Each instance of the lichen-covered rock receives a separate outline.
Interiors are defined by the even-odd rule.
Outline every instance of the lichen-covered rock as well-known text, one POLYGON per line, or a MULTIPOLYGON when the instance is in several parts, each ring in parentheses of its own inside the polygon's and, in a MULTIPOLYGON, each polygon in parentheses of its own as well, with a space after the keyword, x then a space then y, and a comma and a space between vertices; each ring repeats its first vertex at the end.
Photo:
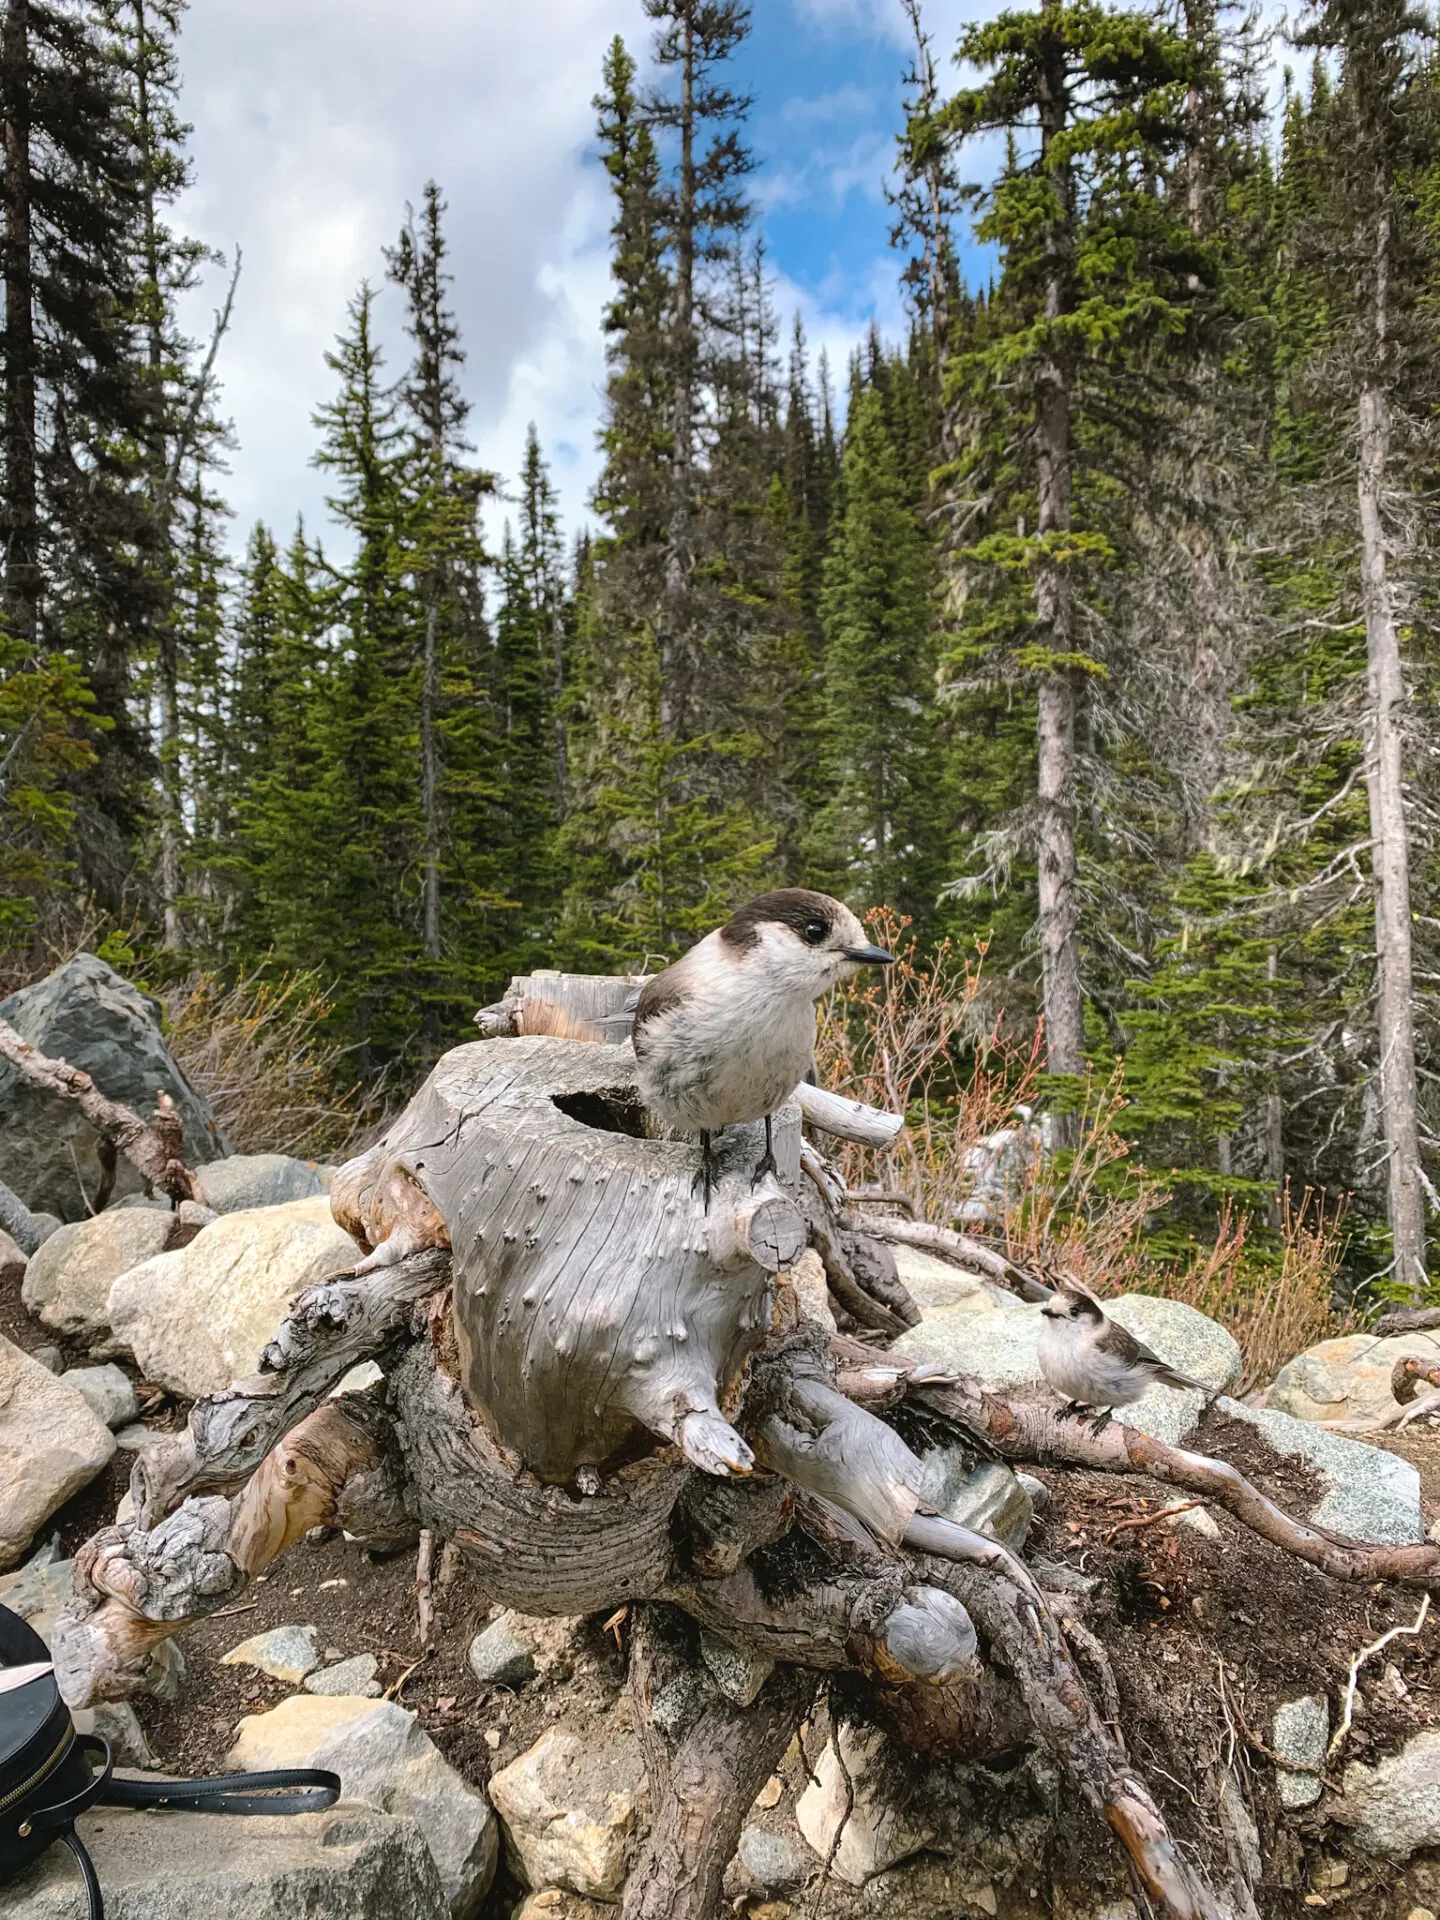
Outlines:
MULTIPOLYGON (((83 1814, 78 1825, 103 1889, 108 1920, 296 1920, 446 1920, 447 1907, 433 1859, 416 1824, 360 1805, 342 1804, 324 1812, 280 1818, 187 1813, 166 1815, 106 1808, 83 1814)), ((17 1883, 4 1889, 4 1920, 73 1920, 79 1910, 77 1869, 65 1848, 53 1846, 17 1883)))
POLYGON ((531 1888, 559 1887, 595 1899, 614 1900, 623 1883, 635 1838, 644 1767, 632 1735, 615 1730, 595 1747, 567 1727, 549 1728, 528 1751, 490 1779, 491 1798, 504 1828, 508 1853, 521 1876, 531 1888))
POLYGON ((318 1646, 318 1629, 313 1625, 283 1624, 244 1641, 223 1655, 222 1664, 250 1666, 281 1682, 297 1685, 320 1666, 321 1658, 318 1646))
POLYGON ((4 1338, 0 1338, 0 1545, 0 1569, 13 1565, 23 1554, 48 1516, 95 1477, 115 1452, 115 1442, 108 1428, 98 1419, 80 1393, 4 1338))
MULTIPOLYGON (((45 978, 0 1001, 0 1015, 40 1052, 86 1070, 107 1098, 131 1106, 144 1119, 153 1114, 158 1091, 169 1093, 182 1119, 186 1162, 193 1169, 227 1151, 210 1106, 186 1080, 163 1039, 160 1006, 94 955, 79 954, 45 978)), ((8 1063, 0 1063, 0 1161, 6 1182, 32 1210, 46 1209, 64 1220, 82 1220, 103 1175, 96 1153, 98 1136, 74 1106, 43 1094, 24 1083, 8 1063)), ((142 1190, 139 1175, 122 1155, 116 1168, 115 1197, 142 1190)))
POLYGON ((1272 1741, 1276 1755, 1290 1764, 1277 1770, 1277 1789, 1282 1806, 1297 1810, 1315 1803, 1323 1790, 1319 1772, 1324 1760, 1329 1733, 1329 1709, 1324 1697, 1310 1695, 1286 1702, 1275 1710, 1272 1727, 1272 1741))
POLYGON ((1224 1397, 1215 1403, 1221 1412, 1255 1426, 1278 1452, 1299 1457, 1315 1470, 1326 1489, 1312 1513, 1300 1516, 1328 1529, 1378 1544, 1393 1545, 1419 1543, 1424 1537, 1419 1475, 1413 1466, 1379 1446, 1362 1444, 1272 1409, 1254 1409, 1224 1397))
POLYGON ((383 1693, 377 1677, 379 1662, 374 1654, 362 1653, 310 1674, 303 1682, 305 1692, 323 1696, 353 1696, 376 1699, 383 1693))
POLYGON ((22 1291, 23 1302, 48 1328, 97 1351, 109 1351, 115 1344, 109 1314, 110 1289, 121 1274, 163 1252, 169 1243, 173 1222, 169 1211, 120 1207, 57 1229, 28 1261, 22 1291))
MULTIPOLYGON (((432 1854, 452 1920, 468 1920, 478 1909, 493 1879, 498 1848, 495 1819, 486 1800, 449 1765, 409 1711, 385 1700, 296 1694, 269 1712, 242 1720, 226 1766, 258 1771, 281 1767, 320 1767, 340 1774, 344 1796, 415 1822, 432 1854)), ((377 1911, 409 1912, 404 1907, 377 1911)))
POLYGON ((123 1274, 111 1288, 109 1307, 113 1330, 132 1350, 145 1378, 190 1399, 218 1390, 256 1370, 260 1354, 300 1293, 309 1285, 352 1265, 359 1256, 357 1245, 333 1222, 326 1197, 319 1197, 225 1215, 180 1250, 159 1255, 123 1274))
POLYGON ((983 1311, 953 1307, 926 1315, 918 1326, 906 1330, 892 1343, 891 1350, 897 1357, 941 1364, 978 1381, 985 1388, 996 1391, 1029 1386, 1045 1388, 1038 1361, 1038 1341, 1044 1324, 1038 1306, 1017 1305, 1014 1311, 983 1311))
POLYGON ((1440 1730, 1431 1728, 1414 1735, 1400 1751, 1369 1767, 1356 1762, 1346 1767, 1342 1780, 1343 1798, 1355 1819, 1354 1840, 1365 1851, 1395 1859, 1404 1859, 1420 1848, 1440 1845, 1440 1730))
POLYGON ((813 1777, 796 1806, 797 1824, 806 1842, 822 1860, 831 1859, 831 1872, 850 1885, 860 1887, 880 1872, 930 1844, 935 1835, 928 1829, 915 1825, 899 1807, 888 1777, 886 1741, 878 1730, 842 1725, 839 1734, 839 1755, 833 1738, 822 1752, 813 1777))
POLYGON ((213 1161, 199 1171, 198 1177, 206 1207, 221 1215, 314 1197, 326 1191, 316 1165, 283 1153, 264 1153, 251 1155, 237 1154, 213 1161))
POLYGON ((482 1686, 518 1689, 534 1678, 537 1669, 532 1646, 514 1630, 508 1609, 474 1637, 468 1650, 467 1658, 471 1671, 482 1686))
POLYGON ((1440 1364, 1440 1334, 1416 1333, 1382 1338, 1359 1333, 1325 1341, 1302 1352, 1282 1368, 1266 1397, 1266 1407, 1312 1422, 1379 1421, 1400 1411, 1391 1391, 1392 1372, 1397 1361, 1411 1355, 1432 1366, 1440 1364))

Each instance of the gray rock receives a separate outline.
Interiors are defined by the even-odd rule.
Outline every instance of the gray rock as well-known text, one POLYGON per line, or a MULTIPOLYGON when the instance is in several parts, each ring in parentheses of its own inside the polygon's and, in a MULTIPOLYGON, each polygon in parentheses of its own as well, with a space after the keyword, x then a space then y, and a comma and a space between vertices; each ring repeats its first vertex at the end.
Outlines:
MULTIPOLYGON (((322 1813, 285 1817, 166 1814, 99 1808, 81 1816, 78 1830, 92 1856, 104 1893, 108 1920, 286 1920, 375 1920, 375 1915, 404 1916, 404 1920, 445 1920, 447 1907, 434 1863, 415 1822, 356 1805, 342 1804, 322 1813)), ((6 1893, 5 1920, 75 1920, 79 1884, 74 1864, 65 1848, 53 1847, 6 1893)))
POLYGON ((173 1219, 168 1211, 117 1208, 81 1222, 63 1226, 41 1246, 28 1263, 21 1296, 25 1304, 49 1328, 92 1349, 106 1350, 114 1345, 108 1304, 113 1283, 125 1272, 163 1252, 169 1242, 173 1219))
POLYGON ((1049 1487, 1036 1476, 1022 1471, 1017 1471, 1016 1478, 1031 1500, 1032 1512, 1044 1512, 1049 1505, 1051 1497, 1049 1487))
MULTIPOLYGON (((0 1001, 0 1015, 40 1052, 86 1070, 106 1097, 130 1106, 145 1118, 153 1113, 158 1090, 173 1098, 182 1120, 186 1161, 193 1169, 226 1151, 211 1108, 185 1078, 163 1041, 160 1007, 93 954, 79 954, 47 977, 0 1001)), ((31 1209, 46 1209, 63 1219, 80 1220, 86 1213, 86 1193, 95 1193, 101 1178, 94 1131, 73 1106, 32 1089, 8 1064, 0 1064, 0 1158, 7 1183, 31 1209)), ((123 1155, 116 1170, 116 1197, 141 1189, 142 1182, 123 1155)))
POLYGON ((716 1634, 702 1629, 700 1647, 704 1663, 720 1692, 739 1707, 749 1706, 756 1699, 774 1668, 774 1661, 769 1657, 740 1647, 716 1634))
POLYGON ((138 1413, 138 1402, 133 1385, 126 1374, 118 1366, 112 1364, 67 1370, 62 1378, 80 1393, 95 1414, 105 1425, 113 1430, 135 1421, 138 1413))
POLYGON ((466 1657, 473 1675, 482 1686, 519 1689, 535 1677, 536 1665, 533 1651, 527 1640, 516 1633, 509 1612, 501 1615, 472 1639, 466 1657))
POLYGON ((106 1739, 117 1766, 152 1770, 155 1761, 134 1709, 127 1701, 102 1703, 94 1707, 71 1710, 76 1731, 82 1734, 95 1734, 106 1739))
POLYGON ((379 1664, 376 1656, 367 1653, 353 1656, 334 1665, 312 1673, 304 1681, 304 1688, 308 1693, 324 1696, 344 1695, 378 1699, 382 1691, 376 1677, 379 1664))
POLYGON ((1284 1413, 1268 1409, 1253 1409, 1227 1397, 1215 1403, 1223 1413, 1257 1427, 1278 1452, 1301 1457, 1316 1470, 1326 1490, 1312 1513, 1302 1516, 1323 1527, 1377 1544, 1413 1544, 1425 1539, 1419 1476, 1414 1466, 1378 1446, 1365 1445, 1284 1413))
POLYGON ((883 1735, 874 1729, 844 1726, 839 1731, 840 1754, 832 1737, 822 1753, 811 1780, 796 1806, 796 1818, 803 1838, 821 1860, 831 1860, 832 1873, 851 1886, 860 1887, 877 1874, 928 1845, 934 1837, 932 1830, 915 1824, 900 1808, 891 1790, 889 1757, 883 1735))
POLYGON ((313 1197, 326 1191, 318 1170, 306 1162, 281 1153, 237 1154, 214 1160, 197 1173, 206 1206, 219 1215, 313 1197))
POLYGON ((905 1285, 916 1305, 926 1317, 953 1311, 974 1314, 1011 1309, 1023 1305, 1014 1294, 947 1261, 918 1249, 895 1244, 892 1248, 898 1276, 905 1285))
POLYGON ((27 1262, 27 1255, 9 1233, 0 1228, 0 1280, 12 1279, 18 1273, 22 1274, 27 1262))
POLYGON ((319 1667, 318 1630, 314 1625, 284 1624, 241 1642, 223 1656, 222 1663, 251 1666, 275 1679, 297 1685, 319 1667))
MULTIPOLYGON (((414 1821, 430 1849, 452 1920, 468 1920, 478 1911, 493 1878, 498 1849, 496 1822, 487 1801, 449 1765, 409 1711, 390 1701, 301 1694, 292 1696, 267 1713, 243 1719, 225 1764, 238 1769, 261 1770, 277 1767, 321 1767, 339 1773, 345 1796, 414 1821)), ((374 1911, 405 1913, 404 1907, 374 1911)))
POLYGON ((1033 1517, 1033 1502, 1015 1473, 1001 1462, 985 1461, 971 1466, 972 1457, 962 1446, 943 1447, 924 1456, 925 1478, 921 1487, 921 1501, 955 1523, 981 1533, 1018 1552, 1023 1546, 1033 1517))
MULTIPOLYGON (((1317 1769, 1323 1764, 1329 1733, 1328 1704, 1323 1697, 1305 1696, 1281 1705, 1273 1715, 1272 1742, 1275 1753, 1298 1769, 1317 1769)), ((1321 1795, 1322 1783, 1316 1771, 1277 1769, 1277 1787, 1282 1806, 1299 1810, 1315 1803, 1321 1795)))
POLYGON ((176 1211, 176 1220, 181 1227, 199 1230, 214 1223, 220 1216, 217 1210, 193 1200, 183 1200, 176 1211))
POLYGON ((636 1741, 628 1731, 614 1726, 588 1741, 566 1727, 550 1727, 524 1755, 491 1777, 489 1794, 504 1826, 508 1852, 525 1883, 536 1888, 558 1887, 599 1900, 615 1900, 624 1881, 636 1830, 644 1770, 636 1741))
POLYGON ((1401 1860, 1420 1848, 1440 1845, 1440 1730, 1431 1728, 1414 1735, 1399 1752, 1381 1759, 1374 1767, 1353 1763, 1346 1767, 1342 1782, 1344 1800, 1356 1817, 1353 1839, 1366 1852, 1401 1860))
POLYGON ((118 1429, 115 1434, 116 1445, 122 1450, 134 1452, 171 1437, 159 1429, 150 1427, 141 1423, 134 1423, 118 1429))
POLYGON ((52 1639, 56 1618, 70 1594, 73 1561, 56 1559, 48 1547, 39 1551, 20 1569, 0 1577, 0 1602, 27 1622, 48 1646, 52 1639))
MULTIPOLYGON (((1226 1329, 1188 1305, 1159 1296, 1128 1294, 1105 1304, 1110 1316, 1170 1363, 1215 1391, 1225 1391, 1239 1382, 1243 1363, 1238 1343, 1226 1329)), ((1117 1421, 1169 1445, 1182 1445, 1205 1412, 1206 1395, 1157 1385, 1128 1407, 1116 1411, 1117 1421)))
POLYGON ((59 1375, 65 1371, 64 1357, 59 1347, 46 1345, 32 1350, 31 1357, 53 1374, 59 1375))
POLYGON ((787 1836, 756 1825, 743 1828, 738 1849, 740 1863, 757 1883, 769 1893, 784 1893, 802 1888, 815 1870, 815 1862, 801 1845, 787 1836))
POLYGON ((942 1364, 977 1380, 985 1388, 996 1391, 1043 1384, 1036 1349, 1043 1324, 1038 1306, 1016 1305, 1013 1311, 979 1311, 953 1306, 926 1316, 918 1326, 906 1330, 892 1344, 891 1351, 898 1357, 942 1364))
POLYGON ((1390 1388, 1395 1361, 1412 1354, 1432 1366, 1440 1363, 1440 1335, 1422 1332, 1382 1338, 1369 1334, 1355 1334, 1325 1341, 1297 1355, 1282 1368, 1265 1399, 1267 1407, 1310 1421, 1345 1421, 1378 1422, 1398 1414, 1399 1409, 1390 1388))
POLYGON ((114 1439, 77 1391, 6 1339, 0 1338, 0 1474, 0 1569, 19 1561, 47 1517, 107 1466, 116 1448, 114 1439))
POLYGON ((311 1284, 350 1267, 358 1257, 357 1244, 335 1224, 324 1195, 226 1215, 199 1233, 187 1246, 149 1259, 120 1276, 110 1288, 109 1311, 115 1334, 130 1346, 144 1377, 184 1397, 197 1399, 255 1371, 263 1350, 300 1293, 311 1284))

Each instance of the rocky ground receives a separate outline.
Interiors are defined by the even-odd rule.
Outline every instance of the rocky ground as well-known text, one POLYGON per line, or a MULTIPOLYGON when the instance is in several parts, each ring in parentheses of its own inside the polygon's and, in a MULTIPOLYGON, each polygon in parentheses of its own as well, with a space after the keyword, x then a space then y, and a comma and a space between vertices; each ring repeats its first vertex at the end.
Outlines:
MULTIPOLYGON (((231 1766, 333 1764, 345 1782, 345 1804, 327 1814, 270 1821, 99 1813, 84 1822, 115 1920, 413 1917, 590 1920, 612 1911, 647 1815, 646 1787, 624 1693, 628 1615, 542 1622, 497 1612, 475 1573, 450 1549, 436 1556, 431 1641, 419 1644, 414 1550, 380 1558, 331 1533, 309 1536, 248 1587, 241 1602, 189 1627, 134 1705, 95 1710, 127 1764, 189 1774, 231 1766)), ((1016 1546, 1113 1673, 1115 1713, 1181 1844, 1213 1858, 1217 1825, 1265 1920, 1324 1908, 1365 1920, 1431 1920, 1440 1906, 1440 1624, 1402 1633, 1361 1667, 1344 1749, 1327 1754, 1357 1654, 1417 1618, 1417 1594, 1333 1582, 1211 1509, 1148 1481, 1045 1465, 1025 1476, 920 1430, 907 1436, 932 1468, 931 1504, 1016 1546)), ((183 1423, 192 1398, 251 1370, 266 1339, 304 1285, 355 1257, 327 1210, 324 1169, 276 1156, 219 1156, 200 1169, 206 1202, 178 1211, 127 1203, 46 1232, 33 1256, 0 1244, 0 1599, 47 1632, 68 1590, 70 1556, 123 1506, 136 1445, 183 1423)), ((937 1762, 837 1682, 756 1800, 726 1886, 734 1912, 759 1920, 940 1920, 940 1916, 1119 1920, 1136 1912, 1115 1849, 1090 1815, 1064 1801, 1049 1763, 1025 1747, 985 1766, 937 1762)), ((1225 1399, 1240 1357, 1225 1331, 1171 1302, 1126 1298, 1115 1315, 1221 1396, 1153 1392, 1125 1417, 1165 1439, 1230 1460, 1289 1511, 1374 1541, 1419 1540, 1440 1521, 1440 1436, 1423 1423, 1377 1444, 1320 1425, 1384 1415, 1395 1345, 1424 1352, 1434 1341, 1335 1341, 1296 1358, 1255 1405, 1225 1399)), ((915 1356, 948 1361, 1013 1394, 1045 1394, 1035 1366, 1036 1310, 950 1266, 906 1252, 902 1272, 925 1317, 899 1344, 915 1356)), ((58 1853, 0 1899, 7 1920, 60 1920, 78 1911, 74 1867, 58 1853)), ((742 1694, 754 1677, 729 1648, 704 1647, 718 1685, 742 1694)))

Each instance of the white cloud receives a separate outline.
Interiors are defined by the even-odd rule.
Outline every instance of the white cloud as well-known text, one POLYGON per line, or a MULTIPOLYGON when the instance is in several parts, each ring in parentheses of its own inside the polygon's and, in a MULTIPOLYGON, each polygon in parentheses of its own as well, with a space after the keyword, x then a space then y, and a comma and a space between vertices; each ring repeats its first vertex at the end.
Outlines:
MULTIPOLYGON (((539 0, 528 8, 443 0, 353 0, 199 0, 189 15, 180 52, 197 178, 179 213, 186 229, 227 252, 238 242, 245 256, 233 330, 221 349, 220 374, 239 440, 229 487, 239 542, 259 514, 278 522, 282 535, 297 509, 314 522, 323 516, 324 479, 309 466, 316 439, 309 415, 334 384, 322 358, 345 323, 345 304, 363 277, 384 284, 383 252, 430 176, 447 194, 454 300, 468 356, 465 378, 479 460, 514 475, 528 418, 536 419, 573 513, 592 474, 596 393, 604 378, 599 319, 605 286, 608 210, 599 172, 586 162, 603 51, 617 30, 643 49, 645 26, 632 0, 539 0)), ((194 333, 206 331, 223 276, 213 271, 189 314, 194 333)), ((393 371, 403 363, 397 294, 382 309, 393 371)))

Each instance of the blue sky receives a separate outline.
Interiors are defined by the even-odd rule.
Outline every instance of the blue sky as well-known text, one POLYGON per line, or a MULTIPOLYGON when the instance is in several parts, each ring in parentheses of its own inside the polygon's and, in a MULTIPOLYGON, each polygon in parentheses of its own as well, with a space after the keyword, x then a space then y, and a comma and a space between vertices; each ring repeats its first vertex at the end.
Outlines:
MULTIPOLYGON (((478 0, 407 0, 402 35, 390 0, 195 0, 180 47, 197 180, 180 211, 187 228, 228 255, 238 242, 245 256, 234 324, 219 365, 239 442, 228 488, 239 546, 257 515, 286 532, 300 511, 312 526, 324 522, 323 481, 309 464, 315 438, 309 415, 332 388, 324 359, 361 277, 383 282, 383 249, 428 177, 438 178, 449 200, 455 300, 469 356, 465 380, 478 459, 513 478, 528 420, 535 419, 574 526, 597 467, 594 440, 604 374, 599 319, 607 288, 609 197, 595 157, 592 107, 604 47, 617 30, 642 57, 650 34, 638 0, 529 0, 523 8, 478 0)), ((754 32, 736 69, 756 97, 749 130, 758 163, 752 186, 769 247, 783 324, 798 306, 815 349, 825 345, 840 383, 846 357, 874 317, 892 338, 901 328, 897 257, 890 251, 883 183, 893 162, 909 46, 900 0, 754 0, 754 32)), ((947 83, 956 30, 983 0, 929 0, 927 12, 947 83)), ((217 268, 192 302, 192 329, 204 333, 223 277, 217 268)), ((397 295, 384 293, 380 315, 398 366, 402 354, 397 295)))

